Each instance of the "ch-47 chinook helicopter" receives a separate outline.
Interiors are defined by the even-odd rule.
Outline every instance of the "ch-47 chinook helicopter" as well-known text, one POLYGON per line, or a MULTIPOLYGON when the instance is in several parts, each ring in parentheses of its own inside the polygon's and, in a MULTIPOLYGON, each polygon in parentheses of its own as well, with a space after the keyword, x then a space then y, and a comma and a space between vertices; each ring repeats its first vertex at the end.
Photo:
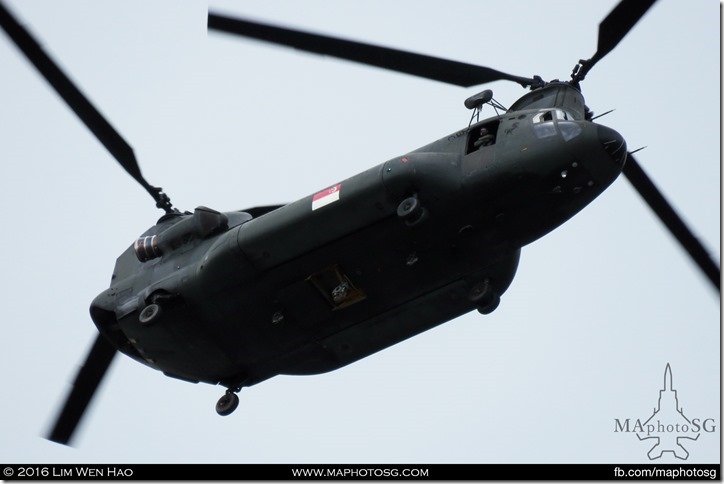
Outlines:
MULTIPOLYGON (((625 0, 601 23, 597 54, 577 65, 569 81, 550 81, 508 75, 491 69, 212 15, 208 27, 460 85, 477 85, 496 80, 510 80, 532 89, 500 114, 483 120, 289 204, 222 213, 201 206, 192 213, 176 211, 164 193, 144 180, 129 146, 3 8, 0 12, 0 24, 122 165, 148 191, 166 214, 118 258, 110 287, 93 301, 90 313, 100 333, 50 436, 52 440, 66 444, 117 350, 172 377, 221 385, 229 388, 216 405, 221 415, 230 414, 238 403, 236 391, 280 374, 312 374, 334 370, 469 311, 493 312, 514 277, 521 248, 561 225, 606 189, 622 171, 652 205, 661 206, 663 200, 629 154, 621 134, 594 121, 581 92, 581 83, 590 69, 617 44, 654 2, 625 0)), ((719 270, 671 210, 664 205, 659 215, 672 229, 718 287, 719 270)), ((496 104, 488 90, 466 102, 476 112, 485 104, 496 104)))

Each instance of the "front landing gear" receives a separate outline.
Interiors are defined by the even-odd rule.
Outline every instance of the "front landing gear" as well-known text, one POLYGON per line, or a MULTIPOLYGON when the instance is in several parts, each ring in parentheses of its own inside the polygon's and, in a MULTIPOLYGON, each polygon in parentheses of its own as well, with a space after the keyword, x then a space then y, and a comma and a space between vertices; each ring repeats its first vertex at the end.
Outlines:
POLYGON ((225 416, 229 415, 235 411, 239 404, 239 399, 235 392, 239 391, 239 389, 228 389, 224 395, 217 401, 216 408, 216 412, 221 416, 225 416))
POLYGON ((144 308, 139 315, 139 322, 144 326, 149 326, 153 324, 159 320, 162 314, 162 309, 160 305, 155 303, 152 303, 144 308))
POLYGON ((421 206, 420 202, 416 196, 412 196, 403 200, 399 205, 397 209, 397 214, 400 219, 404 220, 407 226, 412 227, 417 225, 427 219, 427 210, 421 206))

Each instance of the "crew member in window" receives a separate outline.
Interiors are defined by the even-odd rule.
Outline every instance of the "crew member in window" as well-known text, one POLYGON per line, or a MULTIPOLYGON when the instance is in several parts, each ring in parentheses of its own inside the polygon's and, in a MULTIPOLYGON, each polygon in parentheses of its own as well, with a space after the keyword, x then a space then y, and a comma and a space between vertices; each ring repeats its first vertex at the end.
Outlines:
POLYGON ((474 149, 478 149, 483 146, 488 146, 493 144, 494 140, 494 135, 490 134, 487 128, 483 127, 480 130, 480 134, 478 139, 474 143, 474 149))

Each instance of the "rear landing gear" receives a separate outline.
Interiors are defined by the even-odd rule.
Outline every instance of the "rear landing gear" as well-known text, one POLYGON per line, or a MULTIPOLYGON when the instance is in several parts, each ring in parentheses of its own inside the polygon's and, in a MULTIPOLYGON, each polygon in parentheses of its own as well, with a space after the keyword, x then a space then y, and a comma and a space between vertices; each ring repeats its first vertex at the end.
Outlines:
POLYGON ((500 296, 496 293, 489 280, 490 279, 485 279, 483 282, 475 284, 470 290, 468 296, 469 300, 477 306, 478 312, 485 315, 492 313, 497 308, 500 303, 500 296))
POLYGON ((235 392, 240 390, 236 389, 228 389, 224 395, 217 401, 216 408, 216 412, 221 416, 225 416, 229 415, 235 411, 239 404, 239 399, 235 392))
POLYGON ((484 315, 487 315, 493 312, 499 306, 500 302, 500 298, 498 295, 494 295, 493 299, 488 303, 484 305, 478 305, 478 312, 484 315))

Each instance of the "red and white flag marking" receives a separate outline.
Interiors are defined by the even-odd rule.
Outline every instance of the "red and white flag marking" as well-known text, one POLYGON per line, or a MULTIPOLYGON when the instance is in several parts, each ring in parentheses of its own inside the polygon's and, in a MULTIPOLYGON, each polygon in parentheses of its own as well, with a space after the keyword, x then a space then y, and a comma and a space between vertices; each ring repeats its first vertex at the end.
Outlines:
POLYGON ((341 188, 341 183, 335 186, 324 190, 318 193, 313 196, 312 205, 312 209, 313 211, 330 204, 339 200, 341 188))

